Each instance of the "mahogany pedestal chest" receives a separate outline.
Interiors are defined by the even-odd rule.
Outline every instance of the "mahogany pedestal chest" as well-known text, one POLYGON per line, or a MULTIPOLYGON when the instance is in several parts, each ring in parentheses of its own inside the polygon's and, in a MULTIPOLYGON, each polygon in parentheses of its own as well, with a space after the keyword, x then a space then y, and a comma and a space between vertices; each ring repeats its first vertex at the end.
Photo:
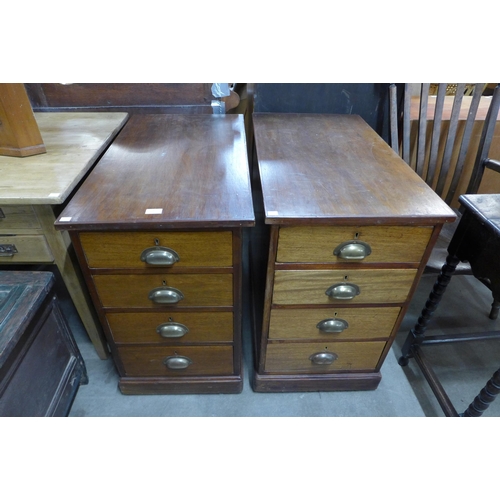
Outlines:
POLYGON ((255 349, 256 365, 252 383, 255 391, 265 392, 296 391, 362 390, 375 389, 381 380, 380 370, 443 223, 454 220, 456 214, 392 150, 358 115, 340 115, 255 113, 253 117, 257 160, 256 189, 261 191, 260 202, 256 204, 257 226, 251 247, 255 349))
POLYGON ((67 416, 80 385, 88 382, 85 365, 66 320, 60 310, 58 300, 54 292, 54 274, 47 272, 8 271, 0 273, 0 417, 8 416, 17 417, 67 416))
POLYGON ((119 388, 125 394, 212 393, 234 393, 242 391, 241 312, 242 227, 254 225, 254 221, 243 118, 239 115, 165 115, 133 115, 129 121, 57 220, 56 227, 69 232, 120 377, 119 388))

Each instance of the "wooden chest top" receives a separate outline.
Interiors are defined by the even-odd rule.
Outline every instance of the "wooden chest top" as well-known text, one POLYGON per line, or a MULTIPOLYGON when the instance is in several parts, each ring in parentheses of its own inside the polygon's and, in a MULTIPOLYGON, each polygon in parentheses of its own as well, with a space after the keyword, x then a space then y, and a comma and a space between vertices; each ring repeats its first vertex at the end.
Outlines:
POLYGON ((51 205, 59 205, 65 202, 74 189, 92 167, 101 154, 112 141, 127 120, 128 113, 79 112, 34 113, 47 153, 22 158, 0 155, 0 200, 1 204, 18 205, 34 204, 51 205))
POLYGON ((332 222, 338 224, 433 224, 453 221, 457 216, 414 171, 409 167, 361 117, 354 115, 255 113, 253 117, 259 169, 262 187, 266 224, 324 224, 332 222))
POLYGON ((0 271, 0 373, 25 331, 52 287, 54 282, 54 275, 49 272, 0 271))
POLYGON ((488 225, 492 228, 492 232, 500 236, 500 194, 472 194, 468 195, 462 195, 459 199, 462 205, 466 206, 478 218, 486 225, 488 225))
POLYGON ((101 229, 194 228, 252 226, 254 222, 243 115, 158 115, 134 115, 98 163, 56 222, 58 229, 101 229))

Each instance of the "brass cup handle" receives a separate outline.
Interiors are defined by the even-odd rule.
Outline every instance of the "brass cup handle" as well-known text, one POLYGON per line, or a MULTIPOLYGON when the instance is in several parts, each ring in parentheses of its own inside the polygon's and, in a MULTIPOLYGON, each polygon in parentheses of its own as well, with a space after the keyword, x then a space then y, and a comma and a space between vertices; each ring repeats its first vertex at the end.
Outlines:
POLYGON ((358 240, 351 240, 342 243, 336 247, 333 253, 340 258, 348 260, 362 260, 371 254, 371 248, 369 244, 358 240))
POLYGON ((156 331, 161 337, 166 338, 178 338, 182 337, 188 333, 189 329, 184 325, 179 323, 173 322, 168 322, 157 326, 156 331))
POLYGON ((149 292, 148 297, 150 300, 157 304, 173 304, 177 303, 184 298, 183 293, 179 290, 172 287, 168 287, 159 287, 154 289, 149 292))
POLYGON ((344 331, 344 330, 348 328, 348 322, 342 319, 338 318, 329 318, 319 322, 316 326, 321 332, 326 333, 340 333, 344 331))
POLYGON ((352 283, 338 283, 329 287, 325 292, 330 298, 342 300, 350 300, 360 294, 360 288, 356 285, 352 283))
POLYGON ((151 265, 162 266, 172 266, 180 260, 179 254, 173 250, 169 248, 160 246, 156 246, 145 249, 141 254, 140 259, 141 261, 151 265))
POLYGON ((312 355, 309 358, 313 364, 318 365, 329 365, 333 363, 337 358, 338 360, 338 355, 334 353, 324 352, 320 352, 312 355))
POLYGON ((188 368, 188 366, 192 364, 192 360, 185 356, 174 355, 168 357, 163 360, 163 364, 168 368, 174 370, 182 370, 188 368))

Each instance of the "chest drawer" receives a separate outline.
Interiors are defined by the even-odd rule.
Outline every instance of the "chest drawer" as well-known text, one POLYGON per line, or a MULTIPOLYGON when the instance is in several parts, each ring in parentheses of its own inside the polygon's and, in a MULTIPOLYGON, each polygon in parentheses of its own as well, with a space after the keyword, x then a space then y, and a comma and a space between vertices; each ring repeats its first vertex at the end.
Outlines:
POLYGON ((172 274, 166 275, 94 275, 93 280, 103 307, 161 307, 178 305, 183 306, 233 306, 233 274, 172 274))
POLYGON ((167 341, 172 342, 231 342, 233 338, 233 312, 201 312, 145 313, 108 313, 106 317, 114 340, 117 344, 128 343, 163 343, 167 341))
POLYGON ((80 238, 89 268, 131 268, 142 269, 150 267, 189 267, 232 267, 232 235, 231 231, 175 232, 156 231, 158 232, 80 232, 80 238))
POLYGON ((269 334, 270 339, 290 340, 297 339, 309 339, 330 341, 335 340, 353 340, 389 337, 400 311, 399 307, 376 307, 372 308, 346 308, 312 309, 275 309, 271 310, 269 334))
POLYGON ((293 372, 324 373, 345 370, 349 371, 356 370, 371 370, 375 369, 386 343, 382 342, 327 342, 323 343, 294 343, 268 344, 265 367, 266 372, 293 372))
POLYGON ((346 262, 397 263, 403 262, 414 263, 420 262, 430 238, 433 227, 394 226, 363 226, 359 227, 343 226, 299 226, 297 227, 281 227, 279 231, 277 262, 329 263, 346 262))
POLYGON ((126 346, 117 348, 125 371, 125 375, 130 377, 141 376, 152 377, 159 376, 178 377, 193 375, 229 375, 233 373, 233 346, 190 346, 160 347, 144 347, 126 346))
POLYGON ((299 270, 287 271, 279 270, 275 272, 273 303, 281 305, 294 304, 319 304, 364 303, 400 303, 405 302, 417 272, 415 269, 357 269, 353 270, 345 269, 338 270, 299 270))
POLYGON ((0 208, 0 232, 13 229, 38 229, 41 227, 37 217, 31 205, 2 205, 0 208))
POLYGON ((9 236, 0 234, 0 264, 23 263, 52 263, 54 258, 45 236, 41 235, 15 235, 9 236), (16 252, 9 250, 12 244, 15 248, 16 252))

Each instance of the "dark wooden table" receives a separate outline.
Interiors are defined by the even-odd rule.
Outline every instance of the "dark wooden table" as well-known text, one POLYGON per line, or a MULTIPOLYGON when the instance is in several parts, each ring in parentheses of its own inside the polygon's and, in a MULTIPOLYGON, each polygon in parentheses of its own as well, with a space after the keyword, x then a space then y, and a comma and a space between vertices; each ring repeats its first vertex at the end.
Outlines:
MULTIPOLYGON (((466 261, 470 263, 474 276, 491 289, 494 299, 500 300, 500 194, 490 194, 488 195, 463 195, 458 199, 465 210, 448 248, 449 255, 433 288, 422 312, 414 327, 409 333, 402 350, 402 355, 399 361, 401 366, 407 366, 409 358, 414 358, 429 384, 446 416, 459 416, 435 373, 423 354, 421 347, 445 343, 475 341, 496 338, 500 338, 500 331, 493 331, 467 334, 459 333, 449 335, 425 336, 427 326, 438 306, 459 262, 466 261)), ((481 392, 461 416, 481 416, 500 391, 500 369, 493 375, 481 392)))

